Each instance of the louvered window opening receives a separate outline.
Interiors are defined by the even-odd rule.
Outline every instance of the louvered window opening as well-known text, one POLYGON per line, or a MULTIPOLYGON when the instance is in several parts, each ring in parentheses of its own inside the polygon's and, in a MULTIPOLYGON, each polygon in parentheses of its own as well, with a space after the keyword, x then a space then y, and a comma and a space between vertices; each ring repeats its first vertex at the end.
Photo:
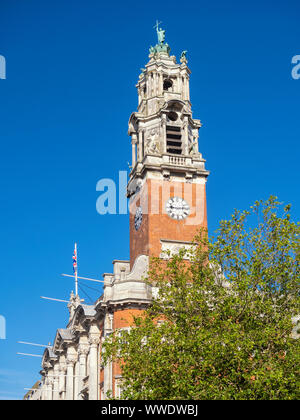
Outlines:
POLYGON ((181 131, 180 127, 172 126, 167 126, 166 129, 167 150, 167 153, 180 155, 181 153, 182 155, 182 146, 181 131))

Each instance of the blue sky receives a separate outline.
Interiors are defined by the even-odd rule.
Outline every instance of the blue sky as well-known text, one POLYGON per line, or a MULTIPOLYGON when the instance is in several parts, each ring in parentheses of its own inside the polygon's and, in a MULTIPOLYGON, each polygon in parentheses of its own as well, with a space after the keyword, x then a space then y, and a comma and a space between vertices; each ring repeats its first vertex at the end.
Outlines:
MULTIPOLYGON (((194 117, 201 119, 203 126, 200 131, 199 145, 211 174, 207 184, 208 218, 210 232, 216 229, 219 220, 229 217, 234 208, 245 209, 257 199, 265 199, 272 193, 286 203, 292 203, 294 219, 299 219, 300 208, 299 189, 299 148, 300 134, 299 113, 300 81, 291 77, 292 57, 300 53, 299 2, 295 1, 168 1, 133 1, 129 2, 71 1, 0 0, 0 54, 7 59, 7 80, 0 80, 0 235, 0 270, 1 288, 0 315, 5 316, 7 324, 7 340, 0 340, 0 399, 22 398, 25 387, 30 387, 39 377, 40 359, 16 356, 16 352, 42 353, 40 349, 18 344, 18 340, 47 344, 53 341, 56 329, 65 326, 68 314, 65 304, 41 300, 41 295, 67 299, 73 286, 72 281, 59 275, 64 272, 71 273, 73 245, 77 240, 80 272, 83 276, 101 278, 103 272, 111 272, 113 259, 129 259, 129 238, 128 215, 99 215, 96 211, 96 182, 102 178, 118 179, 119 170, 127 171, 131 156, 131 148, 127 130, 128 117, 137 107, 136 83, 140 70, 148 60, 148 48, 157 42, 153 26, 157 18, 162 21, 172 53, 179 57, 182 50, 186 50, 192 72, 190 86, 194 117)), ((84 288, 93 300, 102 292, 84 288)), ((85 283, 90 287, 97 288, 94 283, 85 283)))

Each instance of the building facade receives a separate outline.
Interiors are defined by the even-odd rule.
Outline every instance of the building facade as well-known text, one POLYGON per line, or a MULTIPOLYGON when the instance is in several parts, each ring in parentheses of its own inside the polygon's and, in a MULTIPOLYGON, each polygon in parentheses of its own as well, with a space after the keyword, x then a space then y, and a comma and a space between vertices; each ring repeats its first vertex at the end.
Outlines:
POLYGON ((170 47, 165 41, 165 31, 157 26, 158 43, 150 49, 149 60, 139 77, 136 87, 138 92, 138 109, 130 116, 128 133, 131 139, 132 155, 132 164, 127 190, 127 194, 130 201, 130 261, 113 260, 113 272, 104 274, 104 294, 92 305, 86 305, 72 292, 68 306, 70 317, 66 328, 57 330, 53 345, 46 348, 42 360, 41 379, 25 397, 26 399, 47 400, 90 400, 105 399, 110 391, 114 397, 120 396, 122 375, 119 365, 114 364, 104 365, 101 356, 102 344, 108 335, 117 329, 130 327, 132 323, 132 315, 137 315, 149 305, 155 290, 144 281, 148 271, 149 257, 154 256, 165 258, 165 251, 177 252, 181 247, 188 248, 200 227, 207 228, 206 199, 205 187, 209 173, 205 168, 205 161, 199 151, 198 138, 201 121, 193 118, 190 97, 189 81, 191 73, 187 65, 186 51, 182 53, 178 64, 175 56, 170 55, 170 47))

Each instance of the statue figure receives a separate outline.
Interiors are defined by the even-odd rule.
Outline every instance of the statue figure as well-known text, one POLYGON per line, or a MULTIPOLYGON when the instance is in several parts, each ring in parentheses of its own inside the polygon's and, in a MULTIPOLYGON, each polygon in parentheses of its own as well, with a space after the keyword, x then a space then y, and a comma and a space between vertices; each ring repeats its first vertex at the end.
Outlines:
POLYGON ((155 52, 155 48, 152 46, 150 46, 149 52, 150 54, 154 54, 155 52))
POLYGON ((165 30, 162 30, 162 28, 158 28, 160 29, 157 29, 157 34, 159 43, 163 43, 165 40, 165 30))
POLYGON ((70 297, 70 301, 67 306, 69 311, 69 321, 73 319, 74 314, 76 307, 75 300, 75 296, 72 290, 70 297))
POLYGON ((160 22, 156 21, 156 25, 153 27, 156 28, 157 35, 158 37, 158 41, 161 45, 165 40, 165 33, 166 31, 161 28, 159 28, 159 24, 163 22, 160 22))
POLYGON ((159 149, 158 145, 159 146, 157 139, 158 139, 158 134, 156 130, 154 129, 152 129, 148 136, 146 140, 146 147, 147 153, 160 153, 159 149))
POLYGON ((180 58, 180 62, 182 63, 186 63, 187 61, 186 55, 187 51, 188 50, 184 50, 181 54, 180 58))
POLYGON ((161 22, 156 21, 156 25, 154 27, 156 30, 158 39, 158 43, 153 47, 152 45, 149 50, 150 56, 154 55, 154 56, 158 53, 167 53, 169 56, 170 52, 170 48, 168 44, 163 42, 165 42, 165 33, 166 31, 159 27, 159 25, 161 22))
POLYGON ((73 291, 72 291, 70 295, 70 300, 68 304, 67 305, 69 312, 69 322, 72 320, 76 309, 79 304, 80 306, 81 301, 83 301, 83 299, 79 299, 81 298, 79 296, 74 294, 73 291))

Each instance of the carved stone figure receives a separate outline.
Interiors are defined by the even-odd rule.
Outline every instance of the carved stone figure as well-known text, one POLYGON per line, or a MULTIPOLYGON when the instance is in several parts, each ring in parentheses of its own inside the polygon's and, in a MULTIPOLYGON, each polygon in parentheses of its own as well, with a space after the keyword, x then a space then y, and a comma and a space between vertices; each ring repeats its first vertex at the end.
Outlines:
POLYGON ((165 30, 162 30, 162 28, 158 28, 160 29, 157 29, 157 34, 159 43, 163 43, 165 39, 165 30))
POLYGON ((152 129, 146 138, 146 152, 149 153, 160 153, 159 147, 158 134, 158 133, 156 129, 152 129))
POLYGON ((159 24, 163 22, 160 22, 156 21, 156 25, 153 27, 156 28, 157 35, 158 37, 158 41, 159 43, 163 43, 165 39, 165 30, 164 30, 161 28, 159 28, 159 24))
POLYGON ((76 297, 73 292, 73 290, 70 295, 70 300, 67 306, 69 311, 70 316, 69 317, 69 321, 72 320, 75 312, 75 310, 77 307, 81 302, 81 301, 78 295, 76 297))
POLYGON ((180 58, 180 62, 183 63, 187 63, 187 59, 186 56, 187 50, 184 50, 181 54, 180 58))

